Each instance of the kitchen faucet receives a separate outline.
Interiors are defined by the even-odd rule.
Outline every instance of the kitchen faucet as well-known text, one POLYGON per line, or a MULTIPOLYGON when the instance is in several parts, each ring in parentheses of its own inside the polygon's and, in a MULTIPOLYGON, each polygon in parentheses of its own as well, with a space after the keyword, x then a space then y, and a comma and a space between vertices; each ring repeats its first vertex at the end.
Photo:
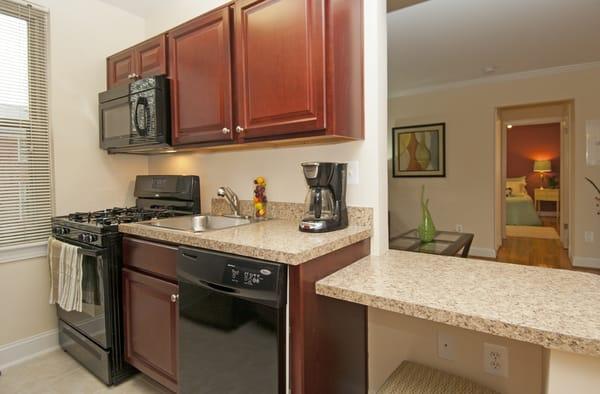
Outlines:
POLYGON ((240 217, 240 206, 239 199, 236 193, 232 191, 229 187, 222 186, 218 188, 217 195, 226 199, 234 213, 233 212, 233 216, 240 217))

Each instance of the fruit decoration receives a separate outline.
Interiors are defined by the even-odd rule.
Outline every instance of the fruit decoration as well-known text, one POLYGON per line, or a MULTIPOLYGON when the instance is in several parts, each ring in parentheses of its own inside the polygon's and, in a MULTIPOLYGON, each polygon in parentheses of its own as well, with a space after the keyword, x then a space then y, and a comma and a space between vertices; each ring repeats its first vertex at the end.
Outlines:
POLYGON ((267 198, 265 193, 266 189, 266 184, 265 180, 261 175, 254 180, 255 189, 254 187, 254 194, 253 201, 255 209, 255 216, 258 218, 262 218, 266 216, 266 208, 267 198))

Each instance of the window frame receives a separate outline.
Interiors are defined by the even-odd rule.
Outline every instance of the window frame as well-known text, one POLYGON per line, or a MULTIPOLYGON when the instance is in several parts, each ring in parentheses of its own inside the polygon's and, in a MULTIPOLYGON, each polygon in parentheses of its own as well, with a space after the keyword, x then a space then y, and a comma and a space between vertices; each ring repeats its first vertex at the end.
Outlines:
MULTIPOLYGON (((10 7, 18 9, 18 7, 28 8, 44 15, 40 17, 36 17, 38 23, 42 23, 44 28, 43 37, 45 49, 44 68, 43 75, 45 79, 46 106, 47 138, 49 186, 50 206, 50 217, 54 216, 55 212, 54 174, 52 129, 50 111, 51 106, 50 81, 50 16, 47 8, 32 4, 24 1, 16 0, 0 0, 0 13, 8 16, 22 19, 27 22, 28 42, 28 48, 31 48, 30 39, 34 33, 36 36, 40 36, 39 29, 35 34, 33 31, 40 28, 39 24, 31 24, 31 16, 25 17, 11 12, 10 7), (1 3, 9 3, 5 6, 1 3)), ((17 243, 12 245, 0 246, 0 264, 33 259, 43 257, 47 255, 47 240, 31 240, 31 242, 17 243)), ((32 78, 31 70, 28 73, 28 83, 31 92, 32 78)), ((31 64, 31 56, 38 56, 28 51, 27 56, 28 64, 31 64)), ((48 232, 48 236, 52 233, 49 225, 48 232)), ((29 107, 31 112, 31 101, 29 101, 30 105, 29 107)), ((37 85, 36 89, 41 89, 37 85)))

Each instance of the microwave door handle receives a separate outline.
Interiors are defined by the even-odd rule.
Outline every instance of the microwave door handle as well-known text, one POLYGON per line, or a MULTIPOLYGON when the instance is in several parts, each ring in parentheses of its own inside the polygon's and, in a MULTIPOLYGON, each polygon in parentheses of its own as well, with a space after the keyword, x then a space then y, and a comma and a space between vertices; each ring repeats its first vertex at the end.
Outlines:
POLYGON ((148 102, 146 97, 138 97, 136 103, 134 113, 134 125, 137 131, 140 136, 147 136, 149 113, 148 102), (138 110, 141 105, 144 110, 145 120, 145 127, 141 129, 139 122, 139 112, 138 110))

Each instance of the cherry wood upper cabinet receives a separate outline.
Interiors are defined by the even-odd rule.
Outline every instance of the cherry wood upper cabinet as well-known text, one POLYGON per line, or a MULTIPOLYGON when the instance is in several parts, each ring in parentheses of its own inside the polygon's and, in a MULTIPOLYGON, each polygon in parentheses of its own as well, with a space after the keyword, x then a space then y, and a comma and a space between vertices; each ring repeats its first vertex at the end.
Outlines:
POLYGON ((125 334, 125 357, 127 362, 173 391, 177 391, 178 304, 178 288, 176 284, 124 268, 123 272, 124 304, 123 310, 125 334))
POLYGON ((111 88, 123 84, 129 83, 132 79, 162 74, 167 74, 167 46, 166 36, 163 34, 152 38, 140 44, 120 52, 107 58, 107 88, 111 88))
POLYGON ((167 44, 166 35, 163 34, 146 41, 140 44, 135 47, 136 73, 141 77, 147 77, 155 75, 167 74, 167 44))
POLYGON ((237 103, 237 121, 243 129, 242 134, 244 140, 259 138, 271 138, 284 135, 325 130, 325 49, 324 0, 242 0, 235 3, 235 23, 237 103))
POLYGON ((232 125, 232 96, 230 11, 229 7, 224 7, 195 19, 169 31, 169 62, 171 86, 172 133, 173 145, 229 142, 234 140, 234 133, 232 125))
POLYGON ((107 88, 111 88, 123 84, 128 83, 132 74, 134 73, 135 69, 134 63, 135 63, 133 50, 129 49, 111 56, 107 58, 107 88))

